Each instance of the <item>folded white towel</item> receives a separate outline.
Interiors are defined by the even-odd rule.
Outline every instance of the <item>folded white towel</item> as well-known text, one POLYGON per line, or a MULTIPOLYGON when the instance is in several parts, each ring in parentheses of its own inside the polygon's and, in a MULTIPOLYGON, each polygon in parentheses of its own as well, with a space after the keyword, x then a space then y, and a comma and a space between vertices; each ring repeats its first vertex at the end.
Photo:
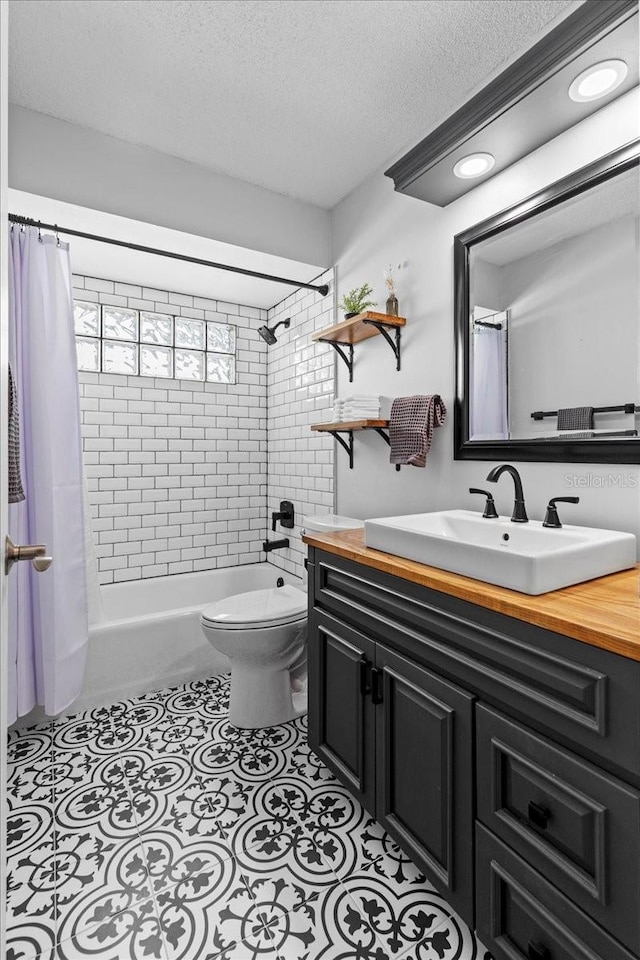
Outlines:
POLYGON ((362 402, 380 402, 380 395, 351 395, 340 399, 341 399, 345 402, 353 403, 362 402))
POLYGON ((335 399, 333 406, 334 422, 346 422, 355 420, 376 419, 380 419, 381 397, 378 395, 366 395, 354 395, 335 399))
POLYGON ((344 414, 349 413, 375 416, 379 415, 379 407, 373 408, 360 408, 346 407, 341 409, 341 413, 344 414))
POLYGON ((343 410, 339 419, 342 421, 356 420, 375 419, 375 420, 380 419, 379 410, 364 411, 360 410, 355 410, 347 408, 348 409, 343 410))

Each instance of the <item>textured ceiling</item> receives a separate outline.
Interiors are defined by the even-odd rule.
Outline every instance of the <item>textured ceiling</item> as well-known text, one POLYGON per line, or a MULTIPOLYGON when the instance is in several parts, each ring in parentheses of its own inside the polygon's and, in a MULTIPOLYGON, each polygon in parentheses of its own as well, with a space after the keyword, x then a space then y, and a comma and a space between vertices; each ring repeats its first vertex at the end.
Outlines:
POLYGON ((23 106, 194 162, 226 174, 328 208, 379 167, 422 138, 491 73, 534 40, 549 22, 577 4, 571 0, 294 0, 10 0, 10 100, 23 106))

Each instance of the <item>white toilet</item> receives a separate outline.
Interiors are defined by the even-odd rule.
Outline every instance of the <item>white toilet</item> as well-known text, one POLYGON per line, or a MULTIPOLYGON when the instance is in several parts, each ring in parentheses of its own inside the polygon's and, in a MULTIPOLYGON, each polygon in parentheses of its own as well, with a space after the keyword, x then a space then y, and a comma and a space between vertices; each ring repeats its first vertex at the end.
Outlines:
POLYGON ((210 605, 202 612, 201 625, 208 642, 218 651, 229 657, 231 668, 230 723, 242 728, 255 728, 284 723, 307 712, 306 672, 307 594, 294 586, 286 585, 281 587, 257 590, 231 596, 210 605))

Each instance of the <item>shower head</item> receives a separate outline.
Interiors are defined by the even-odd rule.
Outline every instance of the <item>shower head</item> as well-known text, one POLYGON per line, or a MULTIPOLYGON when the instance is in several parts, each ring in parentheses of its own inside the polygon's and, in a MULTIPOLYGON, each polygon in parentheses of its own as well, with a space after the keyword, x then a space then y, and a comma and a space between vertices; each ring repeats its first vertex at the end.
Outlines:
POLYGON ((258 333, 267 344, 268 345, 272 345, 276 343, 277 339, 273 332, 269 327, 265 325, 258 329, 258 333))
POLYGON ((259 328, 257 332, 268 345, 274 345, 277 341, 275 334, 276 329, 280 326, 287 328, 290 326, 290 318, 286 318, 286 319, 276 324, 271 328, 265 325, 259 328))

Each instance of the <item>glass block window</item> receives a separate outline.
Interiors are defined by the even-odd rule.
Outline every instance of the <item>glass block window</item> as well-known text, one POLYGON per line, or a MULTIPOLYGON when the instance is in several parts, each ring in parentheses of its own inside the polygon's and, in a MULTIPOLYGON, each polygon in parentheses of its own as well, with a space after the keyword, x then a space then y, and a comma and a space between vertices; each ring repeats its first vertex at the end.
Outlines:
POLYGON ((207 323, 207 350, 219 353, 231 354, 235 354, 235 328, 231 326, 217 323, 207 323))
POLYGON ((192 349, 205 350, 205 323, 202 321, 176 318, 175 323, 175 340, 176 346, 192 349))
POLYGON ((76 335, 83 336, 100 337, 100 308, 98 304, 80 301, 74 301, 74 319, 76 335))
POLYGON ((145 343, 165 345, 171 346, 173 343, 173 317, 169 315, 144 312, 140 312, 140 340, 145 343))
POLYGON ((79 370, 151 377, 206 381, 223 384, 236 382, 236 333, 235 326, 179 317, 172 315, 97 304, 79 300, 74 302, 74 312, 78 365, 79 370))
POLYGON ((159 377, 165 377, 169 378, 173 377, 173 349, 162 346, 157 346, 141 345, 140 350, 140 374, 144 376, 159 377))
POLYGON ((176 348, 174 353, 175 369, 174 377, 177 379, 205 380, 205 354, 200 352, 195 351, 178 349, 176 348))
POLYGON ((115 341, 103 340, 102 363, 102 369, 104 372, 134 375, 138 374, 138 348, 137 344, 115 341))
POLYGON ((207 353, 207 380, 211 382, 222 383, 235 383, 235 357, 231 355, 207 353))
POLYGON ((76 337, 78 369, 86 371, 98 372, 101 368, 100 361, 100 351, 101 343, 99 339, 91 339, 84 337, 76 337))
POLYGON ((138 341, 138 312, 134 310, 130 310, 122 308, 106 307, 102 307, 102 314, 103 325, 102 332, 104 337, 121 340, 132 341, 138 341))

